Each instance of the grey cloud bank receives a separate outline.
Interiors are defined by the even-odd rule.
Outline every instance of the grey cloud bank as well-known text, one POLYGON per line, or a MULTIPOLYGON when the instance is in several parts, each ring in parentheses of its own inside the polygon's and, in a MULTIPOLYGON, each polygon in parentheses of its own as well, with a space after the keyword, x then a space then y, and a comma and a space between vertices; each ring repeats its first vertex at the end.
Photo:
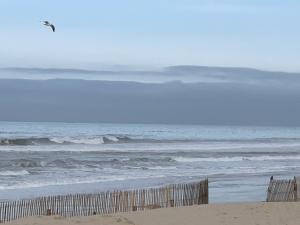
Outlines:
POLYGON ((175 66, 156 71, 92 71, 68 69, 30 69, 16 68, 0 69, 0 120, 13 121, 38 121, 87 122, 130 123, 200 124, 225 125, 253 125, 276 126, 300 126, 300 74, 295 73, 269 72, 251 69, 237 68, 207 67, 189 66, 175 66))
POLYGON ((215 82, 220 83, 229 82, 238 83, 265 84, 265 82, 276 84, 290 83, 291 84, 300 83, 300 73, 274 72, 245 68, 216 67, 194 66, 171 66, 160 69, 152 70, 130 70, 130 66, 125 70, 116 69, 106 70, 95 70, 73 69, 49 68, 4 68, 0 69, 0 79, 31 79, 36 80, 59 79, 72 79, 95 80, 122 81, 129 81, 147 83, 161 83, 175 81, 180 81, 184 83, 191 83, 202 82, 206 83, 215 82))

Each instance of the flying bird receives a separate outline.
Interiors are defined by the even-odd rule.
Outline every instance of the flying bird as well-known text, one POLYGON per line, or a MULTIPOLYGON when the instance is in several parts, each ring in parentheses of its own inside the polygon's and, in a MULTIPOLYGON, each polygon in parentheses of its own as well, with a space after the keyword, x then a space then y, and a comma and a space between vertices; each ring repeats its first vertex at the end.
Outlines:
POLYGON ((50 27, 51 27, 52 31, 55 32, 55 26, 48 21, 42 21, 43 25, 50 27))

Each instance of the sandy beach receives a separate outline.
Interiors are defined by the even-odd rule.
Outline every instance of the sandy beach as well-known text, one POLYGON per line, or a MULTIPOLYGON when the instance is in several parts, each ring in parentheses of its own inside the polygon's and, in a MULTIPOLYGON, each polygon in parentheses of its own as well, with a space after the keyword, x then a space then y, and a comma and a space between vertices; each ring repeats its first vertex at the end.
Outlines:
POLYGON ((96 225, 145 225, 183 225, 205 224, 212 225, 270 225, 300 225, 300 203, 294 202, 290 202, 288 203, 248 203, 226 204, 220 204, 200 205, 188 207, 160 209, 127 213, 121 213, 112 215, 100 216, 100 215, 88 217, 75 217, 70 219, 66 219, 58 216, 44 217, 26 218, 22 220, 14 221, 8 224, 21 225, 52 225, 56 224, 65 225, 77 224, 96 225))

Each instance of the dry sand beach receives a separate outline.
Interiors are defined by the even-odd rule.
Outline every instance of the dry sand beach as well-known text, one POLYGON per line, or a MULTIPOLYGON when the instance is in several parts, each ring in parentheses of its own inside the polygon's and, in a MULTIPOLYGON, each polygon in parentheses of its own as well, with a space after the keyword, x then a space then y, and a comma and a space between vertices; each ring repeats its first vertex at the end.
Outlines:
POLYGON ((28 218, 10 223, 8 224, 19 225, 52 225, 56 224, 65 225, 77 224, 96 225, 169 225, 192 225, 196 224, 211 225, 300 225, 300 203, 294 202, 290 202, 288 203, 255 203, 219 204, 215 204, 176 208, 158 209, 154 210, 126 213, 121 213, 113 215, 84 217, 76 217, 69 219, 54 216, 50 217, 44 217, 28 218))

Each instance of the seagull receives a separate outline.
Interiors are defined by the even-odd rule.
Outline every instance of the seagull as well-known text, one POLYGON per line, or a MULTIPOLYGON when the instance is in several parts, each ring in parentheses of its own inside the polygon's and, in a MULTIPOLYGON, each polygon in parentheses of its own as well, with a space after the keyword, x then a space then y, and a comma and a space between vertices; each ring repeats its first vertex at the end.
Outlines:
POLYGON ((43 25, 51 27, 52 31, 55 32, 55 26, 48 21, 42 21, 43 25))

